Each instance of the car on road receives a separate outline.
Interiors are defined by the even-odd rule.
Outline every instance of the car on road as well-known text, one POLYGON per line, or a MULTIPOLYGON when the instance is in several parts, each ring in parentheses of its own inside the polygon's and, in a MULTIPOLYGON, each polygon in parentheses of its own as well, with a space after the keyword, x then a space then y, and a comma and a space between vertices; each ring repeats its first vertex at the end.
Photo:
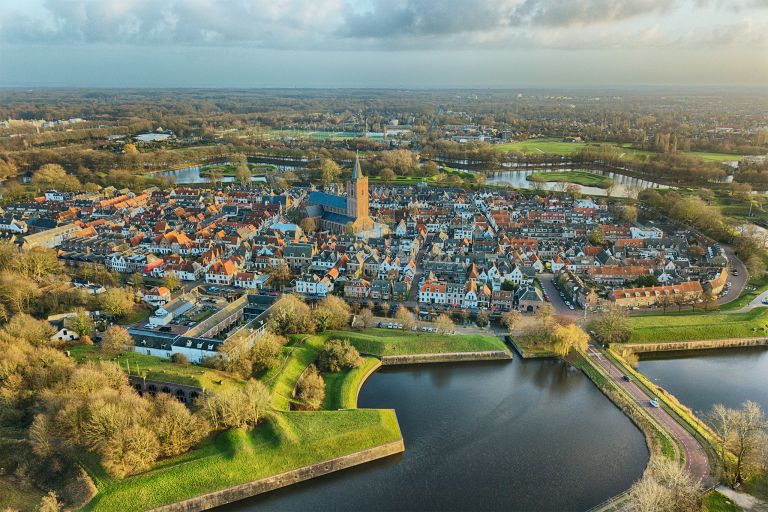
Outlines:
POLYGON ((763 298, 761 302, 764 304, 768 304, 768 298, 763 298))
POLYGON ((649 404, 651 407, 658 408, 660 407, 658 400, 655 398, 653 398, 649 400, 649 404))
POLYGON ((628 375, 623 375, 623 380, 627 382, 631 382, 631 377, 628 375))
POLYGON ((575 307, 571 304, 569 304, 568 307, 571 310, 575 310, 575 307))

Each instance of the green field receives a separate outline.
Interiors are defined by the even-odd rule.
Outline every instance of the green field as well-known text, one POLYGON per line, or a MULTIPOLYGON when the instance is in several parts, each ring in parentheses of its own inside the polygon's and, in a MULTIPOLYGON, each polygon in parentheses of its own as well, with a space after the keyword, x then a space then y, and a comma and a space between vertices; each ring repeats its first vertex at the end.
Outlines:
POLYGON ((529 182, 535 177, 541 177, 546 182, 559 182, 572 183, 580 185, 602 188, 606 188, 612 184, 613 180, 607 177, 592 173, 583 171, 561 171, 557 172, 535 172, 528 176, 529 182))
POLYGON ((188 454, 158 463, 155 468, 145 473, 123 479, 106 479, 99 484, 99 493, 84 510, 122 512, 143 511, 333 458, 398 440, 401 436, 394 410, 363 410, 343 411, 291 412, 280 413, 280 421, 265 422, 253 431, 233 430, 219 433, 188 454))
MULTIPOLYGON (((388 183, 403 185, 415 185, 422 182, 438 186, 445 185, 447 184, 440 180, 440 174, 433 176, 397 176, 388 183)), ((475 174, 468 172, 447 168, 444 168, 439 172, 448 176, 457 176, 466 182, 471 183, 475 181, 475 174)), ((387 182, 378 176, 369 177, 371 182, 380 182, 382 183, 387 182)))
MULTIPOLYGON (((231 164, 218 164, 216 165, 208 166, 199 172, 201 176, 208 176, 214 171, 219 172, 221 176, 232 177, 236 176, 236 166, 231 164)), ((247 163, 252 176, 263 176, 272 171, 275 170, 275 166, 267 164, 259 164, 247 163)))
POLYGON ((317 336, 327 339, 348 339, 361 353, 380 356, 482 351, 509 350, 499 337, 476 334, 447 336, 443 334, 406 332, 401 330, 379 329, 374 328, 363 331, 330 331, 317 336))
POLYGON ((178 365, 167 359, 134 352, 126 352, 115 358, 106 358, 94 345, 77 345, 69 349, 72 357, 79 362, 102 360, 115 360, 126 372, 130 371, 131 375, 143 376, 150 380, 201 387, 208 391, 215 391, 227 386, 238 385, 242 382, 231 377, 227 373, 191 364, 178 365))
POLYGON ((542 358, 555 357, 551 340, 545 336, 533 335, 521 335, 512 337, 516 346, 525 359, 534 358, 542 358))
POLYGON ((763 336, 768 325, 768 308, 757 308, 749 312, 732 314, 722 313, 699 314, 639 315, 630 317, 633 329, 629 342, 634 343, 662 342, 694 340, 737 338, 763 336))
MULTIPOLYGON (((656 154, 652 151, 634 148, 629 144, 620 145, 612 142, 572 142, 563 142, 561 138, 540 138, 521 141, 517 141, 500 144, 494 146, 496 150, 503 152, 538 153, 543 153, 562 155, 566 156, 575 154, 586 148, 603 148, 618 151, 622 158, 631 158, 639 156, 648 156, 656 154)), ((710 162, 720 162, 732 160, 740 160, 742 156, 733 154, 706 152, 692 151, 690 152, 680 152, 680 154, 698 158, 710 162)))

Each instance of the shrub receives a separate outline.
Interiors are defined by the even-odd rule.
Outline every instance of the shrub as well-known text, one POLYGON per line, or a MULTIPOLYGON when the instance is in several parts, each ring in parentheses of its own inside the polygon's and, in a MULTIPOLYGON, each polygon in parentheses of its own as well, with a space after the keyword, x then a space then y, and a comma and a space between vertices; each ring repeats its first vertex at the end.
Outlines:
POLYGON ((310 365, 302 375, 297 384, 297 398, 300 402, 300 408, 312 410, 318 410, 325 396, 325 383, 319 371, 314 365, 310 365))
POLYGON ((355 368, 360 366, 363 362, 357 349, 347 340, 342 341, 338 340, 331 340, 326 342, 319 357, 318 364, 319 368, 324 372, 338 372, 345 368, 355 368))
POLYGON ((189 362, 188 358, 182 353, 174 353, 171 357, 171 361, 176 364, 185 365, 183 364, 188 364, 189 362))

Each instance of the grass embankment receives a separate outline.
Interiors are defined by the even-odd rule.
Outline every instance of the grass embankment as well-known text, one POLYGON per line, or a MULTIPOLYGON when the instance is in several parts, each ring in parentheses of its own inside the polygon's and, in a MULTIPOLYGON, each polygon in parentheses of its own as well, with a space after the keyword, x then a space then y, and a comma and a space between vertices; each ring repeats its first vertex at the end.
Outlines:
POLYGON ((394 411, 388 410, 350 410, 346 411, 286 412, 280 414, 280 427, 276 428, 272 422, 266 422, 252 431, 232 430, 215 435, 189 454, 157 464, 153 470, 121 480, 113 479, 103 482, 96 497, 84 510, 129 512, 146 510, 251 481, 398 440, 401 436, 394 411))
POLYGON ((725 496, 714 490, 705 493, 702 499, 702 512, 740 512, 742 509, 725 496))
POLYGON ((684 453, 669 433, 620 386, 616 384, 613 377, 606 373, 604 369, 581 353, 569 356, 569 361, 577 368, 581 369, 600 390, 635 423, 644 435, 651 457, 662 457, 673 460, 684 461, 684 453))
POLYGON ((739 338, 757 337, 766 334, 764 329, 768 323, 768 308, 760 307, 744 313, 736 313, 732 314, 720 313, 673 315, 638 315, 630 317, 633 329, 629 341, 631 343, 665 342, 695 340, 739 338))
POLYGON ((133 352, 126 352, 114 358, 105 356, 94 345, 77 345, 69 349, 72 356, 77 362, 82 362, 102 360, 112 360, 118 363, 126 373, 136 376, 142 376, 149 380, 200 387, 208 391, 214 391, 228 386, 239 385, 243 381, 233 378, 227 373, 191 364, 176 364, 167 359, 133 352))
POLYGON ((326 410, 351 409, 357 407, 357 399, 360 388, 363 384, 365 378, 375 369, 380 366, 380 360, 374 357, 363 357, 363 363, 360 367, 351 369, 345 369, 336 373, 327 373, 323 375, 326 393, 322 408, 326 410))
POLYGON ((517 348, 525 359, 536 358, 542 358, 555 357, 552 341, 545 336, 535 335, 522 335, 520 336, 512 336, 512 337, 517 348))
POLYGON ((383 179, 379 176, 373 176, 368 179, 372 182, 383 183, 387 183, 395 185, 416 185, 422 182, 436 186, 456 186, 447 181, 447 177, 454 176, 458 177, 466 183, 469 184, 476 182, 476 174, 468 172, 447 168, 442 168, 439 174, 432 176, 397 176, 388 181, 383 179))
POLYGON ((613 180, 607 177, 583 171, 555 171, 553 172, 535 172, 528 176, 527 180, 532 181, 536 178, 540 178, 546 182, 559 182, 572 183, 580 185, 601 188, 606 188, 612 184, 613 180))
POLYGON ((362 353, 379 356, 409 355, 442 353, 465 352, 508 350, 502 340, 497 337, 478 334, 448 336, 443 334, 431 333, 419 333, 408 331, 372 328, 361 331, 329 331, 316 336, 326 339, 347 339, 362 353))

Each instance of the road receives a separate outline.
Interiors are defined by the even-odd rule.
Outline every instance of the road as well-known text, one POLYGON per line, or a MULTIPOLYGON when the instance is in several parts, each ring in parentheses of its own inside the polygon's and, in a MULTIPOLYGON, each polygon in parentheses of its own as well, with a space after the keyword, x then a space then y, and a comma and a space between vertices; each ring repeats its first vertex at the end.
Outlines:
POLYGON ((748 272, 743 262, 736 256, 733 248, 729 245, 723 244, 722 246, 727 256, 729 262, 729 266, 738 271, 738 276, 733 276, 730 270, 728 280, 731 284, 729 292, 727 296, 722 296, 718 299, 717 304, 722 305, 737 299, 743 291, 748 281, 748 272))
POLYGON ((615 379, 616 383, 624 389, 675 438, 685 453, 685 467, 697 478, 708 484, 710 477, 709 465, 706 453, 698 441, 669 414, 662 407, 656 408, 649 405, 650 397, 633 381, 623 381, 623 372, 594 347, 590 346, 588 352, 589 356, 603 368, 610 375, 615 379))

